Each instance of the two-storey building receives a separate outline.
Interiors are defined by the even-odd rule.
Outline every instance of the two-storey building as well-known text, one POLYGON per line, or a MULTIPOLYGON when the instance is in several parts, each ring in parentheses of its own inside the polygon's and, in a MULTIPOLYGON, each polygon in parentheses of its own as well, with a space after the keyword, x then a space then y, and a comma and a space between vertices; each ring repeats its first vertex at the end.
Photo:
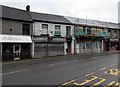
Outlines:
POLYGON ((33 21, 33 35, 32 40, 33 38, 33 44, 32 42, 33 46, 32 48, 33 50, 33 57, 42 57, 53 56, 62 55, 73 54, 74 52, 74 36, 73 38, 74 32, 74 25, 68 20, 62 16, 50 14, 39 13, 35 12, 31 12, 31 16, 33 21))
POLYGON ((104 38, 104 51, 116 51, 120 50, 120 29, 118 29, 118 24, 114 23, 112 23, 108 22, 107 24, 106 22, 108 31, 108 36, 104 38))
POLYGON ((83 19, 71 17, 62 16, 50 14, 41 13, 33 12, 30 11, 30 6, 27 6, 25 10, 18 9, 10 7, 4 6, 0 6, 0 58, 3 60, 15 60, 34 57, 41 57, 54 56, 71 54, 76 53, 90 53, 107 51, 111 51, 120 50, 120 29, 118 28, 118 24, 108 22, 104 22, 96 20, 83 19))
POLYGON ((66 17, 67 19, 71 21, 71 22, 75 24, 75 35, 76 39, 75 44, 75 52, 78 53, 87 53, 102 52, 103 50, 103 40, 104 38, 102 37, 106 37, 108 32, 107 29, 107 28, 104 24, 103 25, 101 21, 94 20, 84 19, 70 17, 66 17))
POLYGON ((24 10, 22 10, 10 7, 0 5, 1 10, 2 14, 0 15, 1 20, 0 35, 0 46, 1 58, 3 61, 6 60, 16 60, 20 59, 29 58, 31 57, 31 47, 32 39, 31 41, 32 20, 30 15, 28 11, 24 10))

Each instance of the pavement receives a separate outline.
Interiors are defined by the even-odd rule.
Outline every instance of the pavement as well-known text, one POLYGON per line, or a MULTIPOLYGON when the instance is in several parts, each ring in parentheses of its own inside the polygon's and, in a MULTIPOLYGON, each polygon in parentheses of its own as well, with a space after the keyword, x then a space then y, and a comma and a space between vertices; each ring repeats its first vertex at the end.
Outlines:
POLYGON ((56 86, 58 87, 60 86, 67 87, 68 85, 75 86, 83 87, 83 85, 88 87, 89 86, 93 87, 97 85, 99 85, 109 87, 109 86, 112 87, 111 85, 118 87, 120 81, 119 80, 119 74, 120 70, 118 66, 119 53, 117 52, 107 52, 105 53, 88 54, 84 55, 72 55, 56 57, 52 57, 44 59, 36 59, 26 60, 5 62, 1 65, 2 67, 2 76, 2 80, 3 85, 7 85, 8 86, 13 85, 10 87, 15 87, 19 85, 19 86, 26 87, 27 85, 35 87, 37 86, 40 87, 46 86, 46 85, 50 87, 56 86))

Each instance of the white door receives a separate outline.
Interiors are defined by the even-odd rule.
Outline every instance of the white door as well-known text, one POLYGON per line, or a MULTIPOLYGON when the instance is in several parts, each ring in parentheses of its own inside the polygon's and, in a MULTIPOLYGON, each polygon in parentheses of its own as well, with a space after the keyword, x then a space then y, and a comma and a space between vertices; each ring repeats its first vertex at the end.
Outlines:
POLYGON ((20 58, 21 49, 21 45, 14 45, 13 47, 14 59, 15 60, 19 60, 20 58))

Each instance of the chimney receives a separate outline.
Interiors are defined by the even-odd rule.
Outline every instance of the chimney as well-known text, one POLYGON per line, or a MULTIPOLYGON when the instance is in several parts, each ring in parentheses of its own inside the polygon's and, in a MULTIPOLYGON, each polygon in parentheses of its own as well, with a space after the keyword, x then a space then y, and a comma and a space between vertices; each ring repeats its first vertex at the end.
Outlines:
POLYGON ((26 11, 30 11, 30 6, 28 4, 26 7, 26 11))

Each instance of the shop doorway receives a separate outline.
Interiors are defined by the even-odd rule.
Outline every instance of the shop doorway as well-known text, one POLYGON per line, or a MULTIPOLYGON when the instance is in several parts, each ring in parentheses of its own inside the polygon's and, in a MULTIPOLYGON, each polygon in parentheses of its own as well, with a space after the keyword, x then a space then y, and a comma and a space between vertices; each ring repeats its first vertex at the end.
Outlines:
POLYGON ((67 52, 68 55, 71 54, 71 42, 67 42, 68 47, 67 52))
POLYGON ((14 56, 14 60, 20 60, 21 49, 21 45, 13 45, 13 50, 14 56))

